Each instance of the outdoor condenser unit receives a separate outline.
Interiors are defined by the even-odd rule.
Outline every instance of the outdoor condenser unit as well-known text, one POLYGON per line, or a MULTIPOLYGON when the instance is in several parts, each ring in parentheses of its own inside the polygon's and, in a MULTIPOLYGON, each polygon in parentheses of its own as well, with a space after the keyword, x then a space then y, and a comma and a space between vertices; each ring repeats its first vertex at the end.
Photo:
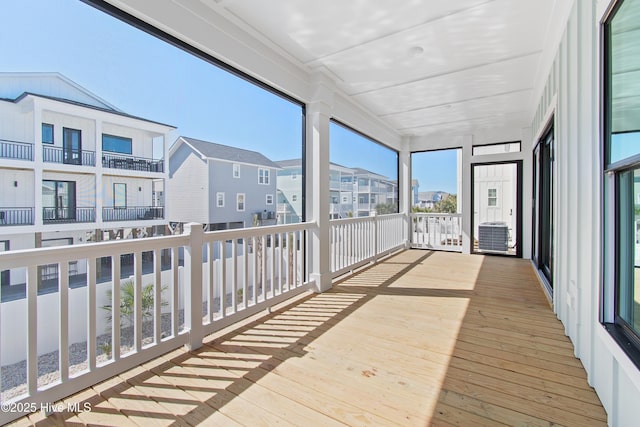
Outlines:
POLYGON ((480 250, 501 251, 505 253, 508 249, 508 225, 504 222, 487 222, 479 224, 478 246, 480 250))

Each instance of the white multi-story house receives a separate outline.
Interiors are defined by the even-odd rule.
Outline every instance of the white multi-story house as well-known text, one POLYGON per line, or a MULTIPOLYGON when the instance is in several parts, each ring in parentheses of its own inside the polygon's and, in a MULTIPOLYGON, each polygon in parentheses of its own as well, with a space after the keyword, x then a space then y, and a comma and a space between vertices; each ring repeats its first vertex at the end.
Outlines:
MULTIPOLYGON (((164 206, 153 202, 154 187, 166 179, 164 161, 168 135, 175 127, 128 115, 59 73, 0 73, 0 251, 75 244, 82 242, 137 237, 162 234, 166 224, 164 206)), ((4 271, 2 275, 3 299, 24 293, 24 271, 4 271), (8 284, 15 285, 9 292, 8 284)), ((46 280, 57 278, 57 269, 41 270, 42 290, 46 289, 46 280)))
MULTIPOLYGON (((397 206, 398 199, 397 188, 397 182, 380 175, 361 168, 352 168, 334 163, 330 163, 329 167, 330 211, 330 219, 336 219, 363 216, 368 216, 375 212, 378 205, 388 204, 397 206)), ((294 223, 299 222, 302 215, 302 188, 298 177, 302 175, 301 159, 293 159, 276 162, 282 168, 278 173, 278 213, 281 223, 294 223)))
POLYGON ((167 201, 172 207, 169 218, 172 223, 184 224, 195 221, 204 224, 209 231, 248 227, 259 225, 275 225, 277 221, 276 212, 276 176, 279 166, 260 153, 252 151, 181 136, 176 141, 169 150, 170 178, 168 182, 169 196, 167 201))
POLYGON ((353 216, 369 216, 372 212, 376 212, 376 207, 380 205, 393 205, 397 206, 398 202, 397 182, 379 174, 360 168, 354 168, 354 188, 356 208, 357 214, 353 216))

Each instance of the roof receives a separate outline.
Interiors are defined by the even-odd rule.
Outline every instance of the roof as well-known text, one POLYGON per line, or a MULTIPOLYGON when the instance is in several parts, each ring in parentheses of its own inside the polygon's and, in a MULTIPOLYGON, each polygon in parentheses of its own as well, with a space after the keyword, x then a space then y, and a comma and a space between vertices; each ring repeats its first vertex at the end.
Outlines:
POLYGON ((239 148, 187 137, 181 135, 177 140, 182 140, 203 156, 210 159, 216 159, 268 167, 278 169, 282 168, 279 165, 269 159, 261 153, 254 151, 239 148))
POLYGON ((176 127, 171 125, 128 114, 121 111, 108 108, 103 108, 80 102, 67 99, 27 92, 23 92, 17 99, 7 101, 17 103, 29 96, 52 100, 58 102, 74 105, 95 110, 109 113, 124 117, 130 118, 160 125, 176 129, 176 127))

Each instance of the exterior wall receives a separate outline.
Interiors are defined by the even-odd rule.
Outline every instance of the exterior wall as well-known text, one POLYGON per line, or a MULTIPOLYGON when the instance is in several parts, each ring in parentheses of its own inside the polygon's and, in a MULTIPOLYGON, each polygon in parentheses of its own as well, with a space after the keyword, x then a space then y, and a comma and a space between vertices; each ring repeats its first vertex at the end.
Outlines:
POLYGON ((207 161, 202 159, 183 143, 169 159, 170 178, 167 183, 168 196, 167 203, 170 208, 168 220, 174 222, 187 222, 196 221, 204 224, 209 223, 208 209, 209 205, 209 193, 208 166, 207 161))
POLYGON ((254 223, 254 214, 265 211, 275 213, 277 208, 277 194, 276 190, 277 174, 275 169, 264 167, 269 170, 270 178, 268 185, 259 184, 259 166, 244 164, 240 164, 240 178, 233 178, 233 163, 224 161, 209 159, 209 218, 207 223, 225 223, 242 221, 245 227, 251 227, 254 223), (240 193, 245 194, 245 202, 244 211, 237 211, 236 195, 240 193), (224 207, 217 207, 217 192, 225 192, 225 198, 224 207), (272 194, 274 204, 266 205, 266 194, 272 194))
POLYGON ((580 358, 588 374, 588 379, 598 394, 609 416, 609 424, 613 426, 636 426, 640 417, 640 372, 599 323, 600 287, 602 272, 601 242, 602 228, 601 208, 602 180, 602 168, 600 158, 599 106, 600 102, 599 83, 600 22, 609 2, 598 0, 586 0, 575 2, 541 96, 532 125, 535 144, 552 116, 555 127, 554 189, 554 273, 554 309, 575 347, 576 356, 580 358))
POLYGON ((0 116, 2 119, 2 128, 0 134, 0 140, 8 140, 12 141, 32 143, 34 139, 33 116, 33 111, 23 111, 22 107, 10 101, 0 100, 0 116))
POLYGON ((52 111, 42 110, 42 123, 54 124, 54 144, 43 144, 43 146, 50 146, 62 148, 63 144, 63 128, 77 129, 81 130, 81 138, 82 150, 96 151, 97 147, 96 140, 96 126, 95 121, 87 118, 60 113, 56 111, 52 111))
POLYGON ((302 217, 302 171, 301 166, 297 166, 278 171, 277 182, 277 188, 285 202, 279 199, 278 206, 278 214, 280 218, 279 223, 291 223, 300 222, 302 217))
POLYGON ((114 207, 114 183, 121 183, 126 184, 126 203, 127 207, 149 207, 153 205, 153 182, 149 179, 130 177, 104 175, 102 181, 102 189, 101 193, 102 201, 104 207, 114 207))
POLYGON ((34 193, 31 191, 34 187, 34 175, 33 171, 16 169, 0 169, 0 210, 4 207, 34 207, 34 193))

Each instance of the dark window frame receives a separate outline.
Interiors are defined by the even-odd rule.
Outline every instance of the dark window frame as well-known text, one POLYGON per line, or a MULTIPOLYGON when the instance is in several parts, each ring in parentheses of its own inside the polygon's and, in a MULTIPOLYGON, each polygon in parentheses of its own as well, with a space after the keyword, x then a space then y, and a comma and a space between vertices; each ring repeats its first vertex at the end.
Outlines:
POLYGON ((102 152, 116 153, 121 154, 132 155, 133 142, 133 138, 124 137, 116 135, 103 133, 102 136, 102 152), (105 137, 122 142, 129 142, 129 150, 127 151, 108 149, 105 148, 105 137))
POLYGON ((640 170, 640 153, 612 162, 611 152, 612 120, 612 40, 611 23, 625 0, 617 0, 610 8, 601 22, 601 56, 602 94, 601 104, 602 140, 602 180, 603 192, 601 217, 602 221, 602 265, 604 274, 601 285, 601 296, 600 319, 604 327, 636 366, 640 370, 640 331, 633 328, 620 314, 621 284, 621 272, 622 268, 621 239, 622 228, 620 222, 620 208, 622 201, 620 193, 620 178, 623 174, 636 170, 640 170), (607 221, 613 218, 614 223, 612 236, 607 235, 611 231, 607 226, 607 221), (614 253, 613 259, 605 255, 611 251, 614 253))
POLYGON ((44 144, 54 145, 55 143, 55 128, 53 124, 42 122, 44 123, 41 123, 42 128, 42 132, 41 137, 43 145, 44 144), (51 140, 46 142, 45 138, 45 134, 44 129, 46 128, 50 129, 51 135, 51 140))

